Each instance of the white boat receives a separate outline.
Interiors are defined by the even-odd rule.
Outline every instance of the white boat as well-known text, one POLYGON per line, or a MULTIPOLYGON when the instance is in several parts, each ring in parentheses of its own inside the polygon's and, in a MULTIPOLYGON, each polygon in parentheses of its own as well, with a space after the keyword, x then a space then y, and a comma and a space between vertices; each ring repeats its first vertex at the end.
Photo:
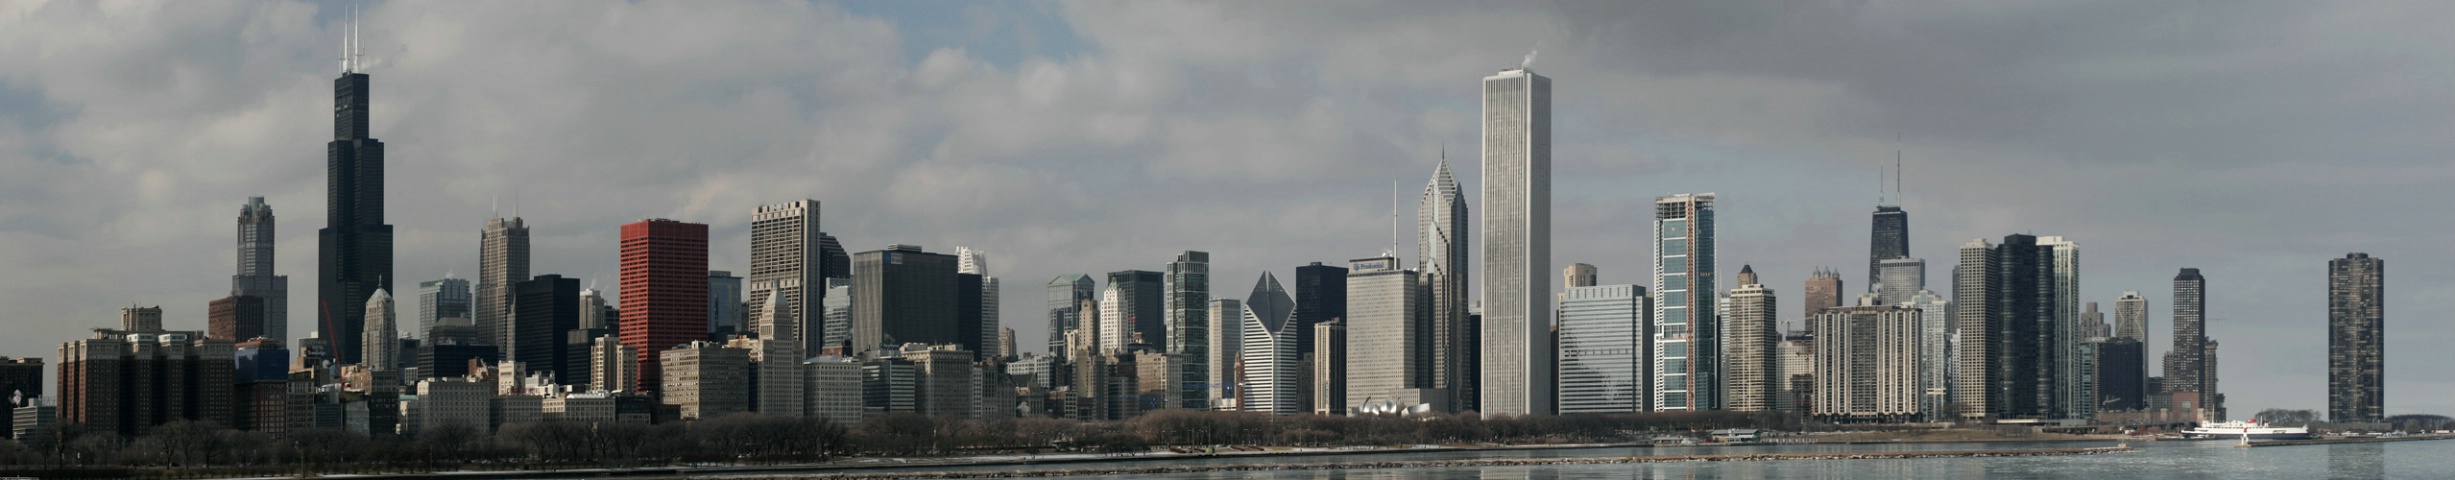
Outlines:
POLYGON ((2182 431, 2185 438, 2194 439, 2235 439, 2240 438, 2250 440, 2284 440, 2307 439, 2312 438, 2308 427, 2287 427, 2259 424, 2254 421, 2235 421, 2202 426, 2182 431))

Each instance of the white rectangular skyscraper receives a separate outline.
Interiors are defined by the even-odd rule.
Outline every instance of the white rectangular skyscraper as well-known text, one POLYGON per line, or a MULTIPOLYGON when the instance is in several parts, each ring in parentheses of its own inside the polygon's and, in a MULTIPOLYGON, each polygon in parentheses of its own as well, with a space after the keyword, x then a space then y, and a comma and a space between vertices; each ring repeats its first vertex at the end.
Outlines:
POLYGON ((1503 71, 1483 79, 1482 196, 1486 219, 1481 230, 1483 298, 1480 409, 1485 416, 1552 414, 1553 400, 1551 345, 1550 191, 1551 171, 1550 152, 1551 80, 1523 67, 1503 71))
POLYGON ((784 203, 758 206, 753 212, 750 237, 751 247, 750 270, 745 278, 749 305, 768 305, 767 297, 780 293, 783 297, 780 307, 783 311, 773 315, 763 311, 747 312, 753 324, 747 328, 766 339, 801 343, 803 351, 818 351, 820 335, 804 335, 810 330, 823 330, 823 319, 815 319, 813 314, 821 311, 825 291, 819 201, 806 199, 784 203))

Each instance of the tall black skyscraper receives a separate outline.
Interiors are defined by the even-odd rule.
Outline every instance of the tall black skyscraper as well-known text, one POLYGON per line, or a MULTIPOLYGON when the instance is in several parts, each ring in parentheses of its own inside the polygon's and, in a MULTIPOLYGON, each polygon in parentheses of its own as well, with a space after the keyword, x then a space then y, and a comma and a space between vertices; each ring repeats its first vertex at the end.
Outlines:
POLYGON ((853 256, 854 270, 852 331, 853 345, 847 354, 872 355, 883 346, 891 350, 902 343, 919 343, 935 345, 977 342, 978 335, 966 336, 960 335, 957 260, 953 255, 924 252, 921 247, 897 244, 880 251, 861 252, 853 256))
POLYGON ((2062 417, 2057 387, 2062 350, 2054 347, 2056 289, 2053 246, 2039 244, 2036 236, 2016 234, 2006 236, 2000 246, 1977 239, 1963 245, 1955 275, 1954 322, 1961 333, 1958 403, 1964 405, 1963 419, 2049 419, 2062 417))
POLYGON ((2364 253, 2352 253, 2343 258, 2329 260, 2329 396, 2328 419, 2335 422, 2383 422, 2384 322, 2383 292, 2384 286, 2383 260, 2364 253))
POLYGON ((1908 215, 1900 207, 1879 205, 1872 217, 1872 231, 1867 285, 1870 292, 1876 290, 1882 282, 1879 273, 1878 263, 1884 260, 1909 257, 1908 215))
MULTIPOLYGON (((319 231, 318 325, 322 338, 362 339, 364 320, 364 303, 377 289, 391 290, 393 263, 393 228, 384 221, 385 159, 383 143, 370 137, 369 107, 371 91, 370 76, 356 71, 354 63, 344 60, 341 76, 335 80, 334 139, 328 143, 327 226, 319 231)), ((335 354, 344 363, 358 363, 362 348, 356 341, 334 342, 335 354)))
MULTIPOLYGON (((1342 318, 1346 315, 1347 297, 1346 277, 1348 268, 1313 262, 1309 265, 1297 267, 1293 294, 1296 305, 1292 318, 1299 322, 1295 331, 1312 333, 1312 326, 1329 320, 1342 318)), ((1299 335, 1299 354, 1315 352, 1313 335, 1299 335)))
MULTIPOLYGON (((591 376, 587 366, 569 364, 575 357, 570 350, 569 333, 580 328, 580 284, 578 279, 548 274, 514 284, 509 290, 511 294, 513 343, 508 360, 526 363, 530 372, 551 371, 565 383, 591 376)), ((579 354, 578 359, 590 358, 579 354)))

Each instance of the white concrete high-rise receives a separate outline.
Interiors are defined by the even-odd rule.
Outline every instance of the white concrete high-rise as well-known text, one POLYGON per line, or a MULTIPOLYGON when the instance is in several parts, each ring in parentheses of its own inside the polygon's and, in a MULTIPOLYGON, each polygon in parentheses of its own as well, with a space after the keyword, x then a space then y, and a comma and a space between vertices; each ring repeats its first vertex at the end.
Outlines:
POLYGON ((1523 66, 1483 78, 1482 153, 1482 198, 1486 217, 1479 240, 1483 247, 1482 293, 1480 412, 1487 417, 1552 413, 1554 392, 1552 365, 1550 236, 1551 182, 1551 80, 1523 66))
POLYGON ((2136 291, 2126 291, 2115 301, 2114 312, 2115 320, 2113 337, 2126 338, 2146 343, 2148 339, 2150 323, 2149 314, 2149 302, 2136 291))
POLYGON ((751 305, 767 305, 766 296, 782 294, 781 313, 773 316, 761 311, 747 312, 754 324, 749 326, 750 331, 762 332, 762 338, 799 343, 803 351, 819 351, 822 335, 803 335, 807 332, 823 330, 822 299, 826 295, 824 277, 826 256, 822 254, 820 202, 806 199, 789 202, 757 206, 752 213, 750 270, 744 279, 747 295, 744 301, 751 305), (769 321, 779 325, 756 324, 769 321))
POLYGON ((379 371, 394 370, 399 363, 398 349, 400 344, 397 323, 395 303, 387 291, 379 288, 365 305, 365 329, 362 347, 362 365, 370 370, 379 371))
POLYGON ((1297 336, 1311 334, 1307 329, 1299 328, 1293 320, 1294 300, 1272 274, 1264 271, 1249 297, 1242 305, 1242 354, 1245 376, 1240 393, 1239 405, 1243 411, 1282 414, 1302 413, 1300 357, 1297 336))
POLYGON ((1210 408, 1217 410, 1234 410, 1238 393, 1237 389, 1236 366, 1241 362, 1242 328, 1243 307, 1240 300, 1230 298, 1212 299, 1209 304, 1207 314, 1210 332, 1215 334, 1209 335, 1208 356, 1206 371, 1210 382, 1203 386, 1207 391, 1210 408))
POLYGON ((1654 411, 1682 411, 1720 409, 1720 370, 1721 360, 1716 295, 1714 193, 1666 196, 1657 199, 1654 225, 1653 266, 1655 271, 1653 405, 1654 411))
POLYGON ((1782 337, 1778 324, 1776 292, 1760 284, 1748 283, 1737 286, 1727 297, 1729 303, 1722 346, 1725 350, 1723 369, 1724 401, 1728 410, 1749 412, 1776 411, 1779 406, 1779 394, 1782 389, 1778 347, 1782 337))
POLYGON ((1107 354, 1114 354, 1125 351, 1128 345, 1134 343, 1133 335, 1135 332, 1132 315, 1126 311, 1120 311, 1126 306, 1118 282, 1111 282, 1102 292, 1097 306, 1100 353, 1107 354))
POLYGON ((2075 242, 2060 236, 2038 236, 2038 245, 2052 248, 2051 265, 2053 296, 2053 339, 2059 352, 2056 356, 2056 400, 2065 418, 2084 419, 2093 418, 2096 404, 2094 369, 2084 363, 2089 345, 2085 341, 2091 329, 2083 322, 2080 297, 2079 248, 2075 242))
POLYGON ((1409 408, 1430 403, 1435 409, 1448 408, 1441 392, 1433 387, 1434 328, 1428 317, 1428 286, 1422 283, 1418 271, 1399 268, 1399 259, 1387 256, 1352 260, 1346 282, 1347 313, 1345 324, 1344 398, 1338 399, 1344 406, 1369 411, 1389 411, 1381 407, 1409 408))

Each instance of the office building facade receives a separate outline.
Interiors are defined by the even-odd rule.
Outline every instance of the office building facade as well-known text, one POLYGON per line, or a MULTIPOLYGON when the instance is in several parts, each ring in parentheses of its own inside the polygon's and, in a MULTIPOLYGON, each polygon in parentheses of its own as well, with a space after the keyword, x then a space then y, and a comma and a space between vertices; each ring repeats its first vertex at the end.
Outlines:
POLYGON ((749 316, 755 319, 775 318, 780 325, 751 325, 746 330, 772 333, 765 339, 802 343, 805 350, 816 350, 819 342, 802 336, 816 323, 823 322, 817 316, 824 293, 819 201, 806 199, 790 202, 757 206, 752 213, 751 230, 751 266, 746 279, 750 305, 767 305, 766 296, 781 295, 783 312, 773 315, 762 312, 749 312, 749 316))
POLYGON ((1559 311, 1558 380, 1558 413, 1636 413, 1648 411, 1651 375, 1650 334, 1651 299, 1645 286, 1637 285, 1601 285, 1568 288, 1562 295, 1559 311))
POLYGON ((708 255, 707 225, 662 219, 650 219, 623 225, 621 229, 620 316, 618 334, 624 343, 640 352, 640 391, 649 391, 668 383, 656 377, 665 371, 658 363, 666 349, 704 339, 706 335, 708 255))
POLYGON ((1550 237, 1551 217, 1551 80, 1521 66, 1482 79, 1482 204, 1486 211, 1480 239, 1482 246, 1482 363, 1479 406, 1484 416, 1546 414, 1552 412, 1551 332, 1550 237))
POLYGON ((957 262, 952 255, 925 252, 920 246, 891 245, 885 250, 862 252, 854 255, 853 319, 851 352, 854 356, 873 355, 883 347, 891 351, 905 342, 934 345, 977 342, 976 334, 966 341, 959 325, 957 262))
POLYGON ((530 231, 521 217, 489 219, 481 233, 481 262, 475 302, 475 323, 483 331, 488 332, 488 344, 502 348, 506 357, 512 355, 515 342, 511 324, 512 312, 511 298, 513 289, 516 284, 530 279, 530 231))
POLYGON ((1214 332, 1224 332, 1211 329, 1210 316, 1209 253, 1197 251, 1183 251, 1166 267, 1164 275, 1165 298, 1163 308, 1166 313, 1165 325, 1167 336, 1165 351, 1180 357, 1183 363, 1181 371, 1176 373, 1178 382, 1174 385, 1180 404, 1175 408, 1209 409, 1209 384, 1213 383, 1211 346, 1214 332))
MULTIPOLYGON (((325 228, 319 230, 318 273, 319 304, 330 309, 329 317, 319 322, 328 338, 357 340, 363 336, 363 310, 351 307, 361 305, 378 289, 390 291, 393 274, 393 227, 385 222, 385 145, 370 134, 371 77, 346 64, 339 78, 335 78, 334 138, 327 145, 327 215, 325 228)), ((334 342, 334 354, 344 363, 359 363, 361 343, 353 341, 334 342)))
MULTIPOLYGON (((1779 367, 1779 344, 1781 337, 1775 291, 1760 284, 1746 283, 1734 288, 1729 294, 1729 310, 1726 314, 1723 342, 1724 409, 1746 412, 1778 411, 1782 378, 1779 367)), ((1828 276, 1830 286, 1837 292, 1840 285, 1838 275, 1828 276)), ((1810 300, 1810 308, 1814 308, 1816 300, 1810 300)))
POLYGON ((1046 299, 1049 327, 1048 351, 1053 355, 1064 356, 1066 351, 1064 334, 1080 327, 1083 314, 1079 307, 1085 302, 1097 299, 1096 280, 1085 274, 1066 274, 1055 277, 1047 286, 1046 299))
POLYGON ((232 278, 231 298, 252 297, 260 299, 261 310, 248 310, 235 319, 235 324, 252 325, 259 329, 257 336, 286 341, 288 337, 287 294, 287 276, 274 274, 275 246, 277 238, 275 214, 262 197, 249 197, 237 220, 237 271, 232 278))
POLYGON ((2385 348, 2384 315, 2384 261, 2364 253, 2352 253, 2343 258, 2329 260, 2329 319, 2328 330, 2329 352, 2329 396, 2328 419, 2333 422, 2380 422, 2385 420, 2384 403, 2385 385, 2384 378, 2385 348))
POLYGON ((1462 190, 1443 157, 1426 186, 1418 206, 1418 270, 1429 289, 1429 315, 1438 347, 1434 351, 1434 387, 1447 393, 1451 411, 1473 411, 1480 399, 1475 385, 1480 381, 1480 364, 1463 353, 1480 349, 1480 345, 1466 341, 1470 336, 1465 329, 1469 307, 1468 211, 1462 190))
POLYGON ((1245 380, 1240 385, 1239 404, 1244 411, 1280 414, 1301 413, 1298 382, 1301 375, 1297 337, 1311 333, 1308 329, 1296 328, 1293 315, 1295 301, 1271 273, 1263 272, 1250 295, 1243 303, 1241 315, 1242 353, 1245 380))
POLYGON ((1720 353, 1716 292, 1714 194, 1662 196, 1655 201, 1654 284, 1655 302, 1653 320, 1654 392, 1651 396, 1654 411, 1686 411, 1720 409, 1720 353))

